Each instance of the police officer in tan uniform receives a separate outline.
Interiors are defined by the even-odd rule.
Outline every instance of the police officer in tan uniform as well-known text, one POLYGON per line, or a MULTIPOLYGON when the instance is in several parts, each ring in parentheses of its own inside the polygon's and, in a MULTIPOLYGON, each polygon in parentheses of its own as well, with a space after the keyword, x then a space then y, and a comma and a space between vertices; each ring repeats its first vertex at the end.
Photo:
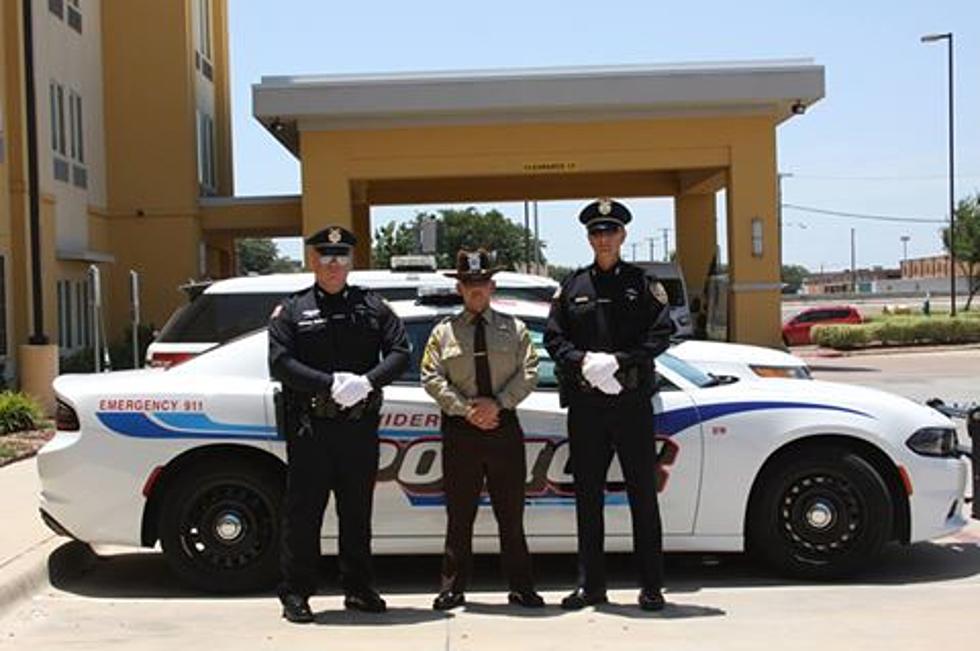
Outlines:
POLYGON ((530 557, 523 528, 526 467, 523 432, 514 409, 536 387, 538 359, 526 327, 519 319, 493 310, 489 305, 494 289, 492 259, 486 250, 458 252, 456 272, 447 274, 457 279, 457 287, 464 300, 466 310, 437 324, 426 345, 421 367, 423 388, 438 402, 442 412, 441 429, 443 440, 443 479, 448 519, 440 591, 433 604, 435 610, 448 610, 462 605, 471 567, 473 523, 485 483, 498 525, 503 566, 509 582, 508 602, 528 608, 542 607, 545 603, 533 586, 530 557))

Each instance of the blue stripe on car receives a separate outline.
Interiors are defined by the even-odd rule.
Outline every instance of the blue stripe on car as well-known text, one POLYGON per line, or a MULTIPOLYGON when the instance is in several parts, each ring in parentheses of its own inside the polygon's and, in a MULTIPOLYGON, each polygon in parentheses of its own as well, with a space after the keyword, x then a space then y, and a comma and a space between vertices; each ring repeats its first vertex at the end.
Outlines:
MULTIPOLYGON (((154 412, 152 420, 145 412, 96 412, 96 416, 107 428, 121 435, 142 438, 184 438, 234 440, 274 440, 278 439, 273 426, 239 424, 215 422, 206 415, 198 412, 154 412)), ((692 426, 726 416, 755 411, 783 409, 810 409, 834 411, 872 418, 870 414, 849 408, 826 404, 797 402, 761 401, 757 402, 729 403, 687 407, 658 414, 656 420, 656 430, 659 435, 672 436, 692 426)), ((399 439, 440 436, 438 430, 402 430, 386 428, 379 431, 381 437, 399 439)))

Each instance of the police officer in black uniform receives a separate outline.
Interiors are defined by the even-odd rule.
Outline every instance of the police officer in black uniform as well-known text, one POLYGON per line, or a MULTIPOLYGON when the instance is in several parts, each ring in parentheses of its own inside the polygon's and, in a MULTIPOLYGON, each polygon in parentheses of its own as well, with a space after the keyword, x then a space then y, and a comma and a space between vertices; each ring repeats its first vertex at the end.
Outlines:
POLYGON ((654 358, 668 346, 671 329, 665 292, 659 283, 651 283, 640 268, 620 260, 620 251, 631 214, 623 204, 603 198, 584 207, 578 218, 586 227, 595 262, 571 274, 563 283, 552 304, 544 344, 557 366, 563 405, 568 405, 567 423, 575 488, 578 539, 579 585, 560 605, 572 611, 607 601, 603 552, 604 536, 603 507, 607 473, 614 451, 622 465, 632 518, 634 553, 640 573, 639 606, 645 610, 663 609, 662 533, 657 497, 656 458, 652 396, 655 391, 654 358))
POLYGON ((334 493, 339 526, 339 566, 346 608, 379 613, 386 609, 385 601, 373 589, 370 550, 372 502, 379 457, 378 427, 383 387, 398 377, 409 362, 409 346, 402 322, 381 298, 369 291, 346 284, 356 238, 348 230, 333 225, 314 234, 305 243, 313 248, 312 265, 317 280, 313 286, 287 297, 273 312, 269 324, 269 365, 272 377, 282 382, 280 428, 287 440, 288 472, 283 518, 281 565, 283 579, 278 591, 286 620, 299 623, 314 621, 307 599, 315 592, 320 551, 320 531, 329 493, 334 493))

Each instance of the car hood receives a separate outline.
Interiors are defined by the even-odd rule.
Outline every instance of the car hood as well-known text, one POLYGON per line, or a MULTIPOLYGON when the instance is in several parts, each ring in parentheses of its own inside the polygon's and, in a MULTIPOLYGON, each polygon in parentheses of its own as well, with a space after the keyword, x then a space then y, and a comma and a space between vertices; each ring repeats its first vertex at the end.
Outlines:
POLYGON ((719 402, 738 401, 768 403, 772 402, 791 403, 799 406, 810 405, 831 411, 846 412, 865 416, 878 422, 880 426, 875 429, 903 441, 913 432, 922 427, 956 427, 950 419, 930 407, 891 393, 857 385, 814 380, 801 384, 799 380, 771 378, 763 382, 737 382, 732 384, 706 388, 697 392, 694 397, 700 407, 719 402))
POLYGON ((672 347, 669 351, 677 357, 690 362, 704 361, 721 362, 731 362, 749 365, 788 367, 806 367, 806 363, 801 358, 781 350, 759 346, 711 341, 688 340, 672 347))

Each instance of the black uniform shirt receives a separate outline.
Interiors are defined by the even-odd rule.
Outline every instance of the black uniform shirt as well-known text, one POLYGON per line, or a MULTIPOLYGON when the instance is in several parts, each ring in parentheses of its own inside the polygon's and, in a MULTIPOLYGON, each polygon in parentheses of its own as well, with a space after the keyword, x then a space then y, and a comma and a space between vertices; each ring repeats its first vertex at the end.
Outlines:
POLYGON ((573 388, 581 388, 581 364, 586 352, 605 352, 615 354, 622 373, 634 369, 643 384, 652 379, 653 359, 667 348, 672 328, 669 317, 669 307, 655 296, 655 288, 639 267, 620 261, 612 269, 604 271, 594 264, 577 270, 564 281, 552 304, 544 340, 547 350, 558 366, 564 379, 571 382, 573 388))
POLYGON ((285 298, 271 315, 269 326, 269 366, 272 377, 282 382, 285 387, 302 392, 330 392, 334 371, 343 371, 365 375, 375 389, 389 384, 401 374, 409 362, 409 344, 402 322, 379 296, 367 290, 349 286, 337 294, 327 294, 317 285, 285 298))

